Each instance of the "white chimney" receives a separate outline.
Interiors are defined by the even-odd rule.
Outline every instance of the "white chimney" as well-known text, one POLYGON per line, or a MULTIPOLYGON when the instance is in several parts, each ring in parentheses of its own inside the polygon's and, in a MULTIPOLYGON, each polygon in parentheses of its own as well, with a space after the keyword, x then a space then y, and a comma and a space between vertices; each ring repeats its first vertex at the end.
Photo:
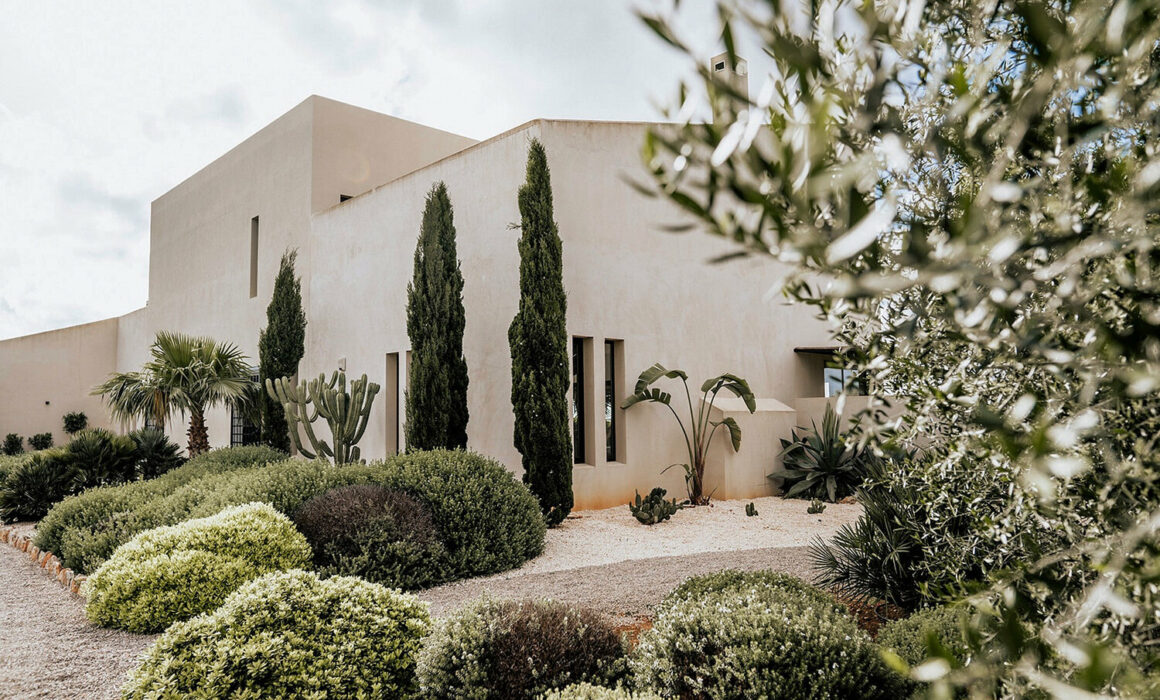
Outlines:
POLYGON ((736 66, 734 66, 727 52, 723 52, 710 59, 710 69, 714 76, 730 83, 735 90, 744 97, 748 99, 748 78, 747 61, 735 55, 736 66))

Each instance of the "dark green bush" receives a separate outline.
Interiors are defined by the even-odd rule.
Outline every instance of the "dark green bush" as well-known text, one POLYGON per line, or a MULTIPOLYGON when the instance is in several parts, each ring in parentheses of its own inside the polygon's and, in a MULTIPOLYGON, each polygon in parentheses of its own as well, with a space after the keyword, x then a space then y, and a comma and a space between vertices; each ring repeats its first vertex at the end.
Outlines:
POLYGON ((177 525, 153 529, 139 534, 122 546, 88 578, 81 590, 87 600, 85 611, 90 621, 98 625, 142 633, 161 631, 176 622, 216 608, 244 582, 270 572, 303 567, 309 562, 310 546, 289 519, 262 502, 227 508, 214 516, 186 521, 177 525))
POLYGON ((69 412, 64 415, 62 421, 64 432, 70 435, 77 433, 86 428, 88 424, 88 420, 86 414, 82 412, 69 412))
POLYGON ((75 435, 65 448, 72 456, 76 466, 83 476, 83 487, 120 483, 133 480, 136 476, 136 463, 137 459, 135 442, 127 436, 116 435, 100 428, 82 430, 75 435))
POLYGON ((22 468, 13 472, 0 489, 0 517, 9 520, 33 520, 43 518, 57 502, 86 488, 129 481, 136 477, 138 466, 137 444, 128 437, 115 435, 103 429, 82 430, 63 448, 44 450, 32 455, 22 468))
POLYGON ((516 567, 542 552, 546 528, 538 502, 529 490, 495 460, 465 451, 434 450, 397 456, 378 466, 381 476, 373 480, 385 486, 412 494, 429 507, 448 554, 448 568, 442 579, 449 580, 499 572, 516 567))
POLYGON ((435 630, 420 655, 418 669, 419 684, 425 698, 454 699, 469 697, 478 699, 537 698, 547 691, 563 688, 575 683, 614 684, 626 674, 626 663, 623 643, 610 620, 593 611, 552 601, 500 602, 485 599, 477 602, 437 622, 435 630))
POLYGON ((174 443, 161 431, 154 428, 142 428, 129 433, 128 437, 135 443, 136 474, 138 478, 153 479, 182 465, 185 461, 180 452, 180 447, 174 443))
POLYGON ((12 456, 20 454, 24 452, 23 439, 19 434, 13 433, 6 434, 3 444, 2 451, 4 455, 12 456))
POLYGON ((292 571, 264 576, 242 586, 215 611, 172 626, 148 650, 122 690, 124 699, 135 700, 149 698, 410 698, 416 693, 415 660, 430 625, 426 606, 413 597, 354 577, 335 577, 325 580, 310 572, 292 571))
POLYGON ((716 578, 706 577, 684 584, 659 607, 653 628, 643 634, 630 662, 637 687, 654 690, 666 697, 730 699, 769 698, 858 698, 892 700, 905 696, 907 682, 882 661, 875 646, 844 610, 821 592, 801 589, 801 584, 775 575, 727 572, 716 578))
POLYGON ((153 500, 207 477, 262 465, 285 458, 286 454, 264 447, 238 447, 211 451, 188 462, 181 467, 152 480, 93 488, 57 503, 37 526, 35 543, 42 549, 54 552, 71 568, 81 573, 91 572, 105 560, 119 544, 126 542, 138 532, 161 525, 174 524, 186 518, 154 523, 141 522, 135 511, 153 500))
POLYGON ((28 439, 29 445, 35 450, 43 450, 52 447, 53 443, 53 436, 51 432, 46 432, 33 435, 28 439))
POLYGON ((83 485, 83 474, 78 470, 72 457, 65 448, 55 448, 36 453, 10 471, 0 488, 0 522, 32 521, 42 519, 52 506, 66 496, 79 490, 83 485))
POLYGON ((322 575, 355 575, 374 582, 406 590, 426 587, 438 582, 446 555, 429 510, 415 498, 405 493, 373 484, 358 484, 336 488, 312 498, 295 511, 293 520, 312 547, 314 563, 322 575))

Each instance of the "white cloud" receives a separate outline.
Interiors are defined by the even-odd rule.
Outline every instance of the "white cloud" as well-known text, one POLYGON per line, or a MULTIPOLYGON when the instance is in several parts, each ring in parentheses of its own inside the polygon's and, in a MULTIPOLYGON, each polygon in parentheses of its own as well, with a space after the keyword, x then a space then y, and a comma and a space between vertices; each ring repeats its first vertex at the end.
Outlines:
MULTIPOLYGON (((477 138, 485 138, 536 117, 645 120, 660 118, 654 103, 670 104, 688 67, 683 58, 656 39, 633 14, 630 0, 591 0, 582 4, 538 0, 366 1, 264 0, 244 3, 216 0, 194 3, 109 1, 102 3, 10 3, 0 26, 0 256, 0 339, 121 314, 143 305, 147 296, 148 203, 311 94, 319 94, 477 138)), ((711 4, 682 3, 685 31, 707 55, 717 49, 711 4)))

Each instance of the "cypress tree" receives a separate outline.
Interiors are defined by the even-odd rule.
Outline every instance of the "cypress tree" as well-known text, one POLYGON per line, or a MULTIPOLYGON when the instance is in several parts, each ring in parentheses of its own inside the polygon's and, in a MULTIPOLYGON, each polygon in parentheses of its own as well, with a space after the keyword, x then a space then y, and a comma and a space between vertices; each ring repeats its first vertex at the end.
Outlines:
POLYGON ((529 149, 525 184, 519 189, 518 200, 521 217, 520 258, 520 294, 519 309, 509 329, 509 340, 512 357, 512 401, 515 418, 514 442, 522 457, 524 481, 538 498, 548 524, 553 527, 563 521, 572 508, 572 457, 570 415, 567 401, 570 373, 566 319, 566 298, 562 276, 562 243, 554 220, 550 175, 544 148, 538 140, 532 140, 529 149))
POLYGON ((274 284, 272 298, 267 310, 267 325, 259 334, 259 371, 262 388, 260 392, 261 440, 263 444, 289 452, 290 442, 284 411, 280 403, 270 398, 265 390, 265 380, 291 376, 297 372, 299 363, 304 354, 305 329, 307 321, 302 307, 300 281, 295 275, 296 250, 288 250, 282 255, 279 271, 274 284))
POLYGON ((466 448, 468 415, 467 397, 468 371, 463 352, 465 317, 462 295, 464 283, 457 254, 453 210, 445 184, 438 181, 427 194, 419 237, 415 250, 413 277, 407 288, 407 327, 412 346, 408 388, 405 399, 405 432, 407 451, 466 448))

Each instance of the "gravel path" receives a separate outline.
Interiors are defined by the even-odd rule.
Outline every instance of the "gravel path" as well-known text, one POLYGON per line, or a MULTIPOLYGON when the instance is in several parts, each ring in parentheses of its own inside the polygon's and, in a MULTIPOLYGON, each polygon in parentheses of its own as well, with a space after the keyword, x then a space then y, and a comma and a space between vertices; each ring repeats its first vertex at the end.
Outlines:
POLYGON ((126 673, 136 665, 136 659, 155 637, 96 628, 84 619, 83 603, 30 561, 27 556, 6 545, 0 545, 0 660, 0 698, 115 698, 126 673))

